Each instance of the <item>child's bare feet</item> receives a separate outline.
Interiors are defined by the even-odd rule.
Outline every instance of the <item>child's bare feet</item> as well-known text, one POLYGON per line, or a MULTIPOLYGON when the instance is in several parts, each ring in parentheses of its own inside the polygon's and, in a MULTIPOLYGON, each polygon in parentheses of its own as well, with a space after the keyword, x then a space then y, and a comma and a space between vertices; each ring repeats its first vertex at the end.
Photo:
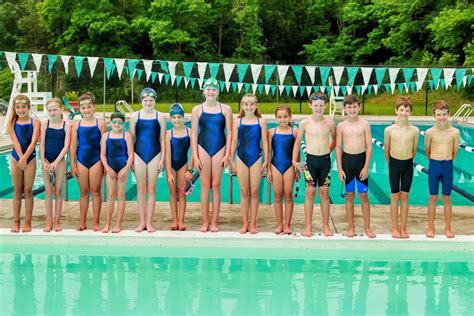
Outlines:
POLYGON ((170 224, 170 229, 173 230, 177 230, 179 227, 178 223, 174 221, 173 221, 171 225, 170 224))
POLYGON ((83 231, 87 229, 86 225, 82 224, 81 224, 75 229, 78 231, 83 231))
POLYGON ((93 231, 96 232, 97 232, 101 230, 100 225, 98 223, 94 223, 93 226, 93 231))
POLYGON ((209 230, 209 224, 207 223, 203 223, 199 231, 205 233, 203 232, 208 232, 209 230))
POLYGON ((375 238, 376 236, 376 234, 369 228, 365 228, 365 231, 368 238, 375 238))
POLYGON ((146 231, 147 229, 148 233, 152 233, 157 231, 156 230, 151 224, 147 224, 146 227, 146 231))
POLYGON ((451 229, 445 229, 445 233, 447 238, 452 238, 456 236, 452 233, 451 229))
POLYGON ((305 237, 312 237, 312 235, 313 235, 311 230, 305 230, 301 235, 305 237))
POLYGON ((107 223, 101 231, 103 233, 108 233, 110 229, 109 225, 107 223))
POLYGON ((57 233, 58 232, 62 231, 62 228, 60 223, 58 222, 57 221, 54 225, 54 229, 57 233))
POLYGON ((22 232, 26 233, 27 232, 31 232, 32 228, 31 226, 31 222, 25 222, 24 226, 23 227, 22 232))
POLYGON ((210 231, 213 232, 219 232, 219 228, 217 224, 212 224, 211 227, 210 231))
POLYGON ((117 225, 112 229, 112 233, 117 233, 121 232, 122 228, 121 226, 117 225))
POLYGON ((248 223, 244 223, 240 231, 239 230, 240 234, 246 234, 249 230, 249 225, 248 223))
POLYGON ((145 230, 146 227, 145 224, 141 224, 137 227, 136 227, 134 231, 137 232, 143 232, 141 231, 145 230))
POLYGON ((290 226, 288 225, 289 226, 284 225, 283 233, 286 234, 290 235, 291 233, 292 235, 292 231, 290 226))
POLYGON ((46 232, 51 232, 52 228, 52 223, 48 223, 46 227, 43 228, 43 231, 46 232))
POLYGON ((11 227, 11 232, 14 233, 18 233, 20 229, 20 221, 14 221, 14 224, 12 228, 11 227))
POLYGON ((345 235, 346 237, 353 238, 355 233, 355 228, 349 228, 346 234, 345 235))
POLYGON ((250 230, 250 234, 257 234, 258 232, 256 225, 251 225, 250 230))
POLYGON ((283 232, 283 230, 281 226, 277 226, 273 231, 273 233, 278 234, 284 233, 283 232))
POLYGON ((396 239, 400 238, 400 233, 398 229, 399 228, 392 228, 392 238, 396 238, 396 239))
POLYGON ((426 237, 430 238, 434 238, 435 234, 435 232, 434 228, 432 229, 433 228, 429 228, 426 234, 426 237))
POLYGON ((403 229, 403 227, 400 231, 400 238, 404 239, 408 239, 409 238, 409 234, 407 233, 406 229, 403 229))
POLYGON ((333 232, 331 231, 329 227, 323 227, 323 234, 327 237, 333 236, 333 232))
POLYGON ((186 226, 184 223, 180 223, 179 225, 178 223, 178 229, 181 231, 185 231, 187 227, 186 226))

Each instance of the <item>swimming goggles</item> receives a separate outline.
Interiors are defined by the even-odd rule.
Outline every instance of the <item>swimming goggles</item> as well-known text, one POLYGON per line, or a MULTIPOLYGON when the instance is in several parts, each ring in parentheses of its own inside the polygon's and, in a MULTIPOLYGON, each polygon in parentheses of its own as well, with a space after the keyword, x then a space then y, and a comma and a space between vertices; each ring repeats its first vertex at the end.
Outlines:
POLYGON ((14 104, 16 105, 21 103, 21 104, 25 105, 27 102, 27 100, 23 99, 21 100, 15 100, 14 104))
POLYGON ((151 98, 156 99, 156 97, 157 97, 155 93, 150 92, 148 93, 143 93, 141 97, 142 97, 142 99, 146 97, 153 97, 151 98))
POLYGON ((205 82, 205 86, 212 85, 216 85, 216 86, 218 85, 218 81, 215 79, 210 79, 205 82))
POLYGON ((449 110, 447 109, 437 109, 433 112, 436 114, 445 114, 449 113, 449 110))
POLYGON ((318 96, 316 95, 312 97, 312 100, 317 101, 318 99, 324 101, 326 101, 326 97, 324 96, 318 96))
POLYGON ((85 100, 81 100, 79 103, 79 105, 85 105, 92 104, 91 100, 87 99, 85 100))
POLYGON ((55 175, 54 171, 50 171, 49 174, 49 182, 52 184, 54 184, 55 180, 55 175))
POLYGON ((115 119, 111 121, 113 124, 117 124, 122 125, 124 124, 124 121, 120 119, 115 119))

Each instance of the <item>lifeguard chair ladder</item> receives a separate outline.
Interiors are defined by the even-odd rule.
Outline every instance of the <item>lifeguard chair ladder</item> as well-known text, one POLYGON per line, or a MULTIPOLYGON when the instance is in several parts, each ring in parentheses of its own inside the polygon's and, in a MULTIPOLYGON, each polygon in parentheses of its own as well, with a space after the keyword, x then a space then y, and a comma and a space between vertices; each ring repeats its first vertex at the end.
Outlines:
POLYGON ((344 118, 343 101, 344 97, 339 97, 335 96, 335 89, 334 89, 332 76, 330 76, 329 79, 329 84, 331 88, 330 92, 329 103, 329 113, 332 119, 335 115, 338 110, 341 114, 344 118))

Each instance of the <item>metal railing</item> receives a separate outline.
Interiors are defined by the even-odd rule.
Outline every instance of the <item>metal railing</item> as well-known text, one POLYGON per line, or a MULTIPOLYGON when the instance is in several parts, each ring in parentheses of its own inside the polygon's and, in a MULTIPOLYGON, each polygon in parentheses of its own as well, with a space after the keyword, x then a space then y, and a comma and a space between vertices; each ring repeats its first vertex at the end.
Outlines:
POLYGON ((453 116, 452 119, 453 122, 456 122, 458 118, 460 118, 461 117, 463 122, 467 122, 468 117, 470 116, 473 111, 472 105, 470 104, 463 104, 453 116))
POLYGON ((125 115, 127 113, 131 113, 135 112, 128 103, 124 100, 120 100, 116 102, 116 107, 119 111, 125 115))

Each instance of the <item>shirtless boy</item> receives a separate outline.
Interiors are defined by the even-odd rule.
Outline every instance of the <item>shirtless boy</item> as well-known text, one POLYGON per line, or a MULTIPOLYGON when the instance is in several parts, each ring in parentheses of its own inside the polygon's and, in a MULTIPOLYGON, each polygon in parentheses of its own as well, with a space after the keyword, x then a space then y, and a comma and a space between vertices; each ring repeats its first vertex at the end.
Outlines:
POLYGON ((344 98, 343 104, 344 110, 347 116, 346 120, 340 123, 337 128, 336 141, 336 154, 338 169, 338 173, 340 181, 345 181, 346 191, 346 214, 348 222, 348 230, 346 234, 347 237, 353 237, 355 233, 354 214, 354 207, 355 187, 357 186, 364 222, 366 235, 370 238, 374 238, 377 235, 370 229, 370 204, 368 198, 368 178, 369 166, 372 153, 371 132, 369 122, 357 116, 360 110, 360 104, 358 98, 353 95, 349 95, 344 98))
POLYGON ((326 107, 327 96, 321 92, 314 92, 309 99, 309 105, 312 110, 312 115, 308 118, 303 120, 299 126, 297 137, 294 144, 292 159, 293 166, 302 172, 300 164, 297 161, 301 142, 304 135, 306 142, 306 161, 308 169, 314 181, 314 186, 310 185, 307 186, 304 207, 306 224, 305 225, 305 230, 302 235, 308 237, 312 237, 312 219, 314 207, 314 200, 316 193, 316 186, 319 186, 320 204, 323 222, 323 232, 325 236, 332 236, 333 234, 329 227, 329 212, 330 208, 329 193, 329 188, 331 180, 330 172, 331 168, 330 152, 335 148, 336 125, 332 119, 324 117, 324 111, 326 107))
POLYGON ((418 143, 419 133, 419 129, 411 124, 408 120, 413 108, 412 100, 408 97, 399 97, 396 102, 396 108, 395 112, 397 115, 396 122, 392 125, 386 128, 384 132, 384 148, 386 161, 389 166, 389 179, 391 190, 391 198, 390 209, 392 228, 392 238, 409 238, 406 227, 409 207, 408 202, 408 197, 412 182, 413 176, 413 160, 415 156, 418 143), (401 202, 400 212, 401 222, 398 227, 398 207, 399 199, 401 202))
POLYGON ((449 108, 447 102, 443 100, 439 100, 435 102, 433 109, 433 115, 436 120, 435 125, 426 131, 425 138, 425 148, 428 159, 430 159, 429 166, 428 177, 430 196, 428 207, 428 231, 426 236, 430 238, 434 238, 435 232, 434 222, 435 216, 436 206, 438 199, 439 182, 442 182, 442 199, 444 207, 445 227, 445 231, 446 237, 450 238, 454 237, 451 227, 452 204, 451 203, 451 193, 453 181, 453 160, 457 157, 460 139, 459 130, 451 126, 448 121, 449 115, 449 108))

